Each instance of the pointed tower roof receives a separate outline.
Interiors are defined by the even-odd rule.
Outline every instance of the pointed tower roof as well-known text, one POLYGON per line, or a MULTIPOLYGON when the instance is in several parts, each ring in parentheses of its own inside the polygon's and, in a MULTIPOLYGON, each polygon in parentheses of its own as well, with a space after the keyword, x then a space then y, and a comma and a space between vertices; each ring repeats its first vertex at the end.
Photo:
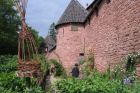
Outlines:
POLYGON ((88 11, 76 0, 71 0, 70 4, 68 6, 59 20, 57 24, 57 26, 62 24, 71 23, 83 23, 85 20, 88 14, 88 11))

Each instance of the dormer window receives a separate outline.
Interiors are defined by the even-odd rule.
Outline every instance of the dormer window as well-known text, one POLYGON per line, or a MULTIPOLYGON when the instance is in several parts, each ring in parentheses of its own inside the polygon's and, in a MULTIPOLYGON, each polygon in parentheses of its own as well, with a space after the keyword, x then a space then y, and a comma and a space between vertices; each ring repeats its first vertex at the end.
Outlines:
POLYGON ((71 31, 78 31, 78 26, 76 24, 72 24, 71 27, 71 31))

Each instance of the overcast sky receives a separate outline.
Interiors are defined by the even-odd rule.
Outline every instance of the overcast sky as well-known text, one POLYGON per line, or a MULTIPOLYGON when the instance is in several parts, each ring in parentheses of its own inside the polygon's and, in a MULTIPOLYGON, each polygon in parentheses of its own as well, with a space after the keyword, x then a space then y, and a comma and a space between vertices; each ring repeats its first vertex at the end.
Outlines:
MULTIPOLYGON (((27 10, 26 17, 27 22, 29 25, 30 26, 38 31, 40 36, 46 37, 46 36, 48 32, 49 27, 53 22, 57 23, 58 20, 68 5, 70 1, 71 0, 27 0, 29 1, 28 4, 27 10)), ((87 4, 89 4, 94 0, 79 0, 80 4, 81 3, 85 8, 87 4)))

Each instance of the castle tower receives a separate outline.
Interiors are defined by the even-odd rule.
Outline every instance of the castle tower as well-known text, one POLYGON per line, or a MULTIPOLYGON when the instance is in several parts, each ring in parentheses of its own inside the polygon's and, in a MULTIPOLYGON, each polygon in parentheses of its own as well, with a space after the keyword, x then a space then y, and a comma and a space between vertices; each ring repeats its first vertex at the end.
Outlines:
POLYGON ((85 20, 88 15, 88 11, 76 0, 71 0, 70 4, 68 6, 62 15, 57 24, 56 27, 58 33, 57 36, 57 46, 56 51, 59 55, 61 59, 62 63, 62 65, 66 68, 71 69, 71 68, 75 63, 79 63, 79 55, 84 52, 84 35, 83 31, 85 31, 84 24, 83 24, 85 20))

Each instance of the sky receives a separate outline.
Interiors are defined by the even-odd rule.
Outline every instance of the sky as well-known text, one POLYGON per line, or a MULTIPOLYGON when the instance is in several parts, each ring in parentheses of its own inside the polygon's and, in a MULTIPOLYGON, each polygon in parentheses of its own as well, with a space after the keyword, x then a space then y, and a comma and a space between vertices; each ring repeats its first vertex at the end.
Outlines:
MULTIPOLYGON (((28 3, 26 15, 26 20, 27 24, 38 31, 40 36, 43 36, 45 38, 47 36, 49 29, 50 26, 53 22, 57 23, 57 22, 61 16, 68 5, 70 1, 71 0, 28 0, 28 3)), ((78 0, 85 8, 87 4, 89 5, 93 0, 78 0)))

